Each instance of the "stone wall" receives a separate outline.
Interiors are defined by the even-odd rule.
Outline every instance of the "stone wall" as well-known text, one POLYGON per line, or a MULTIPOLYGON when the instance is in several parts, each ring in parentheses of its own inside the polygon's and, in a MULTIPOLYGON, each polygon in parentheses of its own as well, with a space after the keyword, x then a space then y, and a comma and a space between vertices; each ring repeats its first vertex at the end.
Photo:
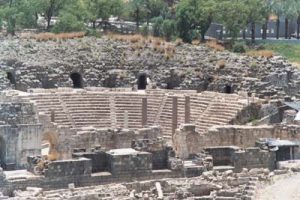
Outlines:
POLYGON ((69 159, 72 157, 73 149, 88 149, 101 147, 103 150, 107 150, 121 148, 132 148, 132 142, 136 140, 146 139, 150 140, 154 140, 162 136, 161 129, 156 126, 140 129, 135 131, 126 129, 115 129, 115 130, 107 128, 100 129, 92 128, 87 129, 84 131, 79 131, 75 132, 67 127, 53 127, 53 131, 57 133, 58 139, 57 150, 59 153, 61 159, 69 159))
POLYGON ((189 157, 189 155, 197 153, 207 147, 219 146, 237 146, 242 148, 246 148, 255 146, 256 141, 260 138, 276 138, 295 141, 300 141, 300 127, 296 125, 278 125, 270 126, 272 125, 252 126, 229 125, 221 126, 215 126, 209 129, 208 133, 200 135, 195 130, 195 126, 190 124, 183 124, 176 132, 173 137, 173 141, 174 149, 179 157, 185 159, 189 157))
POLYGON ((205 149, 205 151, 213 157, 213 162, 214 166, 233 166, 236 172, 241 172, 243 168, 251 169, 258 168, 267 168, 271 170, 274 170, 276 166, 276 153, 274 152, 262 150, 259 148, 255 147, 251 147, 244 149, 240 149, 239 147, 231 146, 225 146, 223 147, 210 147, 205 149))
POLYGON ((107 152, 106 151, 107 155, 108 168, 109 172, 111 172, 113 176, 117 176, 121 174, 144 174, 151 173, 152 169, 152 154, 147 152, 139 152, 129 148, 130 149, 114 149, 107 152))
POLYGON ((300 141, 300 127, 295 125, 278 125, 270 126, 266 125, 258 126, 247 126, 227 125, 229 126, 212 127, 206 135, 201 136, 202 140, 202 146, 228 146, 233 145, 245 148, 255 146, 255 142, 260 138, 277 138, 289 140, 293 140, 300 141))
POLYGON ((39 155, 41 152, 42 130, 42 125, 39 123, 36 111, 35 110, 33 104, 29 103, 21 102, 13 102, 9 103, 5 102, 0 102, 0 120, 2 124, 0 127, 0 161, 2 166, 6 169, 22 168, 26 165, 27 161, 27 156, 39 155))
POLYGON ((144 73, 150 78, 152 87, 166 88, 193 89, 200 91, 208 90, 222 92, 227 85, 234 91, 248 91, 252 93, 256 93, 260 96, 282 96, 286 95, 295 96, 299 94, 300 87, 298 70, 290 65, 286 60, 280 57, 268 58, 255 58, 243 56, 228 52, 216 52, 203 45, 197 46, 185 44, 181 45, 169 44, 175 55, 168 57, 152 48, 150 43, 141 49, 136 49, 135 45, 128 42, 121 42, 106 38, 85 38, 56 42, 52 41, 44 42, 39 42, 29 39, 8 39, 0 43, 0 60, 1 70, 0 75, 3 88, 14 88, 25 91, 30 88, 74 87, 70 75, 75 72, 81 75, 82 86, 95 87, 131 87, 136 84, 139 76, 144 73), (15 84, 9 83, 12 81, 7 79, 7 71, 14 76, 15 84), (225 68, 219 68, 218 62, 225 61, 225 68), (19 52, 16 56, 15 52, 19 52))
POLYGON ((56 161, 51 162, 47 165, 47 169, 45 171, 45 177, 49 177, 53 178, 58 177, 67 177, 86 176, 91 175, 92 171, 92 163, 90 159, 83 158, 79 158, 79 159, 56 161))

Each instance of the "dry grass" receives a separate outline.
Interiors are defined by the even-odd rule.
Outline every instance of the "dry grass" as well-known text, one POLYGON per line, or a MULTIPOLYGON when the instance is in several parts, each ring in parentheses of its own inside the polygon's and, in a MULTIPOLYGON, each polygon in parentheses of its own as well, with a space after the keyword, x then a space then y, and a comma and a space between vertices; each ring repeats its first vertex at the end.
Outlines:
POLYGON ((175 41, 175 45, 177 46, 181 46, 183 44, 183 40, 181 38, 177 38, 175 41))
POLYGON ((201 41, 200 43, 200 40, 193 40, 192 43, 192 45, 200 45, 201 41))
POLYGON ((41 41, 56 40, 60 40, 71 39, 84 37, 86 33, 84 32, 74 32, 72 33, 62 33, 58 34, 50 33, 42 33, 38 34, 30 35, 30 38, 36 39, 37 41, 41 41))
POLYGON ((273 57, 274 54, 273 51, 267 50, 257 50, 259 51, 251 50, 253 51, 249 51, 245 54, 252 57, 262 57, 269 58, 273 57))
POLYGON ((171 43, 165 41, 164 39, 156 37, 151 36, 145 37, 141 35, 136 34, 134 35, 123 35, 111 33, 107 35, 109 39, 122 42, 126 42, 131 44, 133 50, 137 51, 146 49, 146 48, 150 49, 155 52, 164 55, 166 59, 168 59, 172 58, 175 52, 175 45, 171 43))
POLYGON ((223 60, 219 60, 217 63, 218 68, 220 69, 224 69, 226 67, 226 63, 225 60, 221 59, 223 60))
POLYGON ((212 40, 207 42, 206 41, 206 46, 208 46, 208 47, 217 51, 224 51, 225 49, 225 47, 220 44, 218 44, 218 42, 214 40, 212 40))

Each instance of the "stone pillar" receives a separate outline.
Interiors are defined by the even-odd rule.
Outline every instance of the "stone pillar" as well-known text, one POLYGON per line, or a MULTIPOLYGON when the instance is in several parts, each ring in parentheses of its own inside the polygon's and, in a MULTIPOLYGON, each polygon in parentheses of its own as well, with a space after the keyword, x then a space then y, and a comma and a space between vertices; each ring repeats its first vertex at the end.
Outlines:
POLYGON ((143 127, 147 125, 147 98, 142 98, 142 125, 143 127))
POLYGON ((127 109, 124 113, 124 129, 128 129, 128 112, 127 109))
POLYGON ((190 96, 185 96, 185 123, 188 124, 190 123, 190 96))
POLYGON ((55 111, 53 110, 51 110, 51 122, 55 122, 55 111))
POLYGON ((175 97, 175 95, 172 99, 172 136, 174 135, 177 128, 178 120, 178 97, 175 97))

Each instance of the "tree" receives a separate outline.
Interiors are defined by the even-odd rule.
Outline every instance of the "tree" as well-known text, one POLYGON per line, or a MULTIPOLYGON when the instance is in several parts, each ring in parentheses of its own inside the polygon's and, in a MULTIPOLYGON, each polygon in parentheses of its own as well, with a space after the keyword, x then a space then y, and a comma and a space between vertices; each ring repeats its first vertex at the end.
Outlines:
POLYGON ((36 26, 36 22, 35 17, 33 13, 32 7, 30 5, 30 1, 28 0, 10 0, 8 1, 3 1, 1 5, 2 5, 0 12, 1 18, 5 20, 8 34, 15 35, 15 32, 17 27, 24 28, 31 28, 36 26))
POLYGON ((136 29, 138 33, 139 31, 139 27, 141 22, 145 17, 147 15, 146 4, 145 0, 130 0, 128 3, 128 12, 130 17, 132 17, 136 24, 136 29))
POLYGON ((120 16, 122 12, 123 6, 123 1, 121 0, 86 0, 85 2, 89 21, 92 22, 93 26, 93 28, 96 28, 96 20, 101 18, 103 20, 107 20, 111 15, 120 16))
POLYGON ((201 37, 201 41, 205 41, 205 34, 209 28, 216 14, 217 2, 214 0, 182 0, 179 4, 177 10, 177 25, 179 33, 183 40, 189 41, 191 40, 190 36, 194 29, 195 30, 199 31, 201 37))
POLYGON ((238 37, 240 30, 244 29, 247 25, 248 15, 247 10, 245 5, 242 0, 233 1, 229 0, 225 0, 225 1, 219 3, 217 9, 218 11, 217 20, 225 26, 233 42, 237 37, 238 37))
POLYGON ((47 21, 47 30, 50 30, 51 22, 52 18, 54 15, 58 15, 60 10, 64 7, 65 3, 66 3, 70 4, 71 2, 67 0, 32 0, 33 6, 34 4, 36 8, 36 12, 44 15, 44 16, 47 21))
POLYGON ((265 17, 265 21, 262 27, 262 39, 267 39, 267 32, 269 20, 270 14, 271 16, 272 10, 273 0, 263 0, 263 16, 265 17))
POLYGON ((289 29, 289 20, 290 20, 294 19, 297 15, 297 11, 296 7, 297 7, 295 0, 284 0, 283 5, 283 13, 285 17, 285 39, 291 38, 291 35, 289 29))
POLYGON ((167 7, 166 3, 164 1, 160 0, 145 0, 146 18, 147 25, 149 25, 150 19, 160 16, 163 14, 167 7))
POLYGON ((256 24, 260 23, 263 21, 264 17, 264 2, 261 0, 246 0, 245 4, 247 8, 248 12, 248 23, 250 24, 251 28, 251 40, 253 44, 255 41, 255 36, 256 24))
POLYGON ((276 38, 279 39, 280 23, 280 18, 283 14, 284 13, 284 9, 282 0, 273 0, 272 4, 272 8, 273 12, 277 17, 276 22, 276 38))
POLYGON ((59 15, 59 21, 55 25, 53 28, 53 31, 58 33, 59 32, 69 32, 84 31, 85 29, 85 22, 88 18, 87 14, 88 15, 86 11, 84 2, 80 0, 68 0, 68 4, 65 4, 63 8, 60 10, 59 15))
POLYGON ((172 20, 166 19, 168 20, 164 20, 162 24, 162 31, 164 38, 165 36, 166 41, 170 41, 175 31, 175 22, 172 20))
POLYGON ((195 16, 194 15, 194 9, 193 7, 189 5, 189 1, 185 0, 186 1, 181 1, 177 8, 176 12, 177 30, 180 38, 185 42, 191 42, 193 38, 192 37, 192 30, 194 27, 195 16))
POLYGON ((297 15, 297 39, 300 39, 300 0, 295 0, 294 2, 295 8, 297 15))

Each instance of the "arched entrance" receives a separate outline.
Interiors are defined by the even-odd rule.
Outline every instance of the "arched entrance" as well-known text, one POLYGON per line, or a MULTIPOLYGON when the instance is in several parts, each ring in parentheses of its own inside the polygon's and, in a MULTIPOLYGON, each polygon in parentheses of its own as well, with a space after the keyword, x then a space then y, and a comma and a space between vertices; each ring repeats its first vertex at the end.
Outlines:
POLYGON ((5 167, 6 151, 6 145, 4 140, 0 135, 0 165, 2 168, 5 167))
POLYGON ((230 85, 226 85, 224 88, 224 93, 229 94, 233 93, 233 90, 231 86, 230 85))
POLYGON ((81 74, 80 74, 76 72, 75 72, 71 74, 70 77, 72 79, 73 83, 73 88, 83 88, 83 83, 81 74))
POLYGON ((141 74, 140 76, 139 74, 138 81, 138 90, 145 90, 147 85, 147 78, 146 74, 141 74))
POLYGON ((10 84, 11 84, 15 85, 16 83, 15 77, 13 73, 11 72, 7 72, 7 79, 9 80, 10 84))
POLYGON ((49 160, 53 161, 58 159, 59 158, 59 154, 57 150, 58 142, 58 137, 56 133, 54 132, 49 131, 49 132, 44 133, 42 140, 42 147, 41 152, 42 156, 46 156, 48 160, 49 160))

